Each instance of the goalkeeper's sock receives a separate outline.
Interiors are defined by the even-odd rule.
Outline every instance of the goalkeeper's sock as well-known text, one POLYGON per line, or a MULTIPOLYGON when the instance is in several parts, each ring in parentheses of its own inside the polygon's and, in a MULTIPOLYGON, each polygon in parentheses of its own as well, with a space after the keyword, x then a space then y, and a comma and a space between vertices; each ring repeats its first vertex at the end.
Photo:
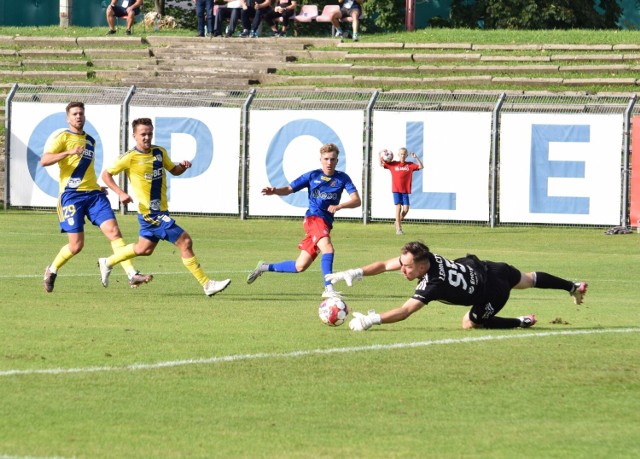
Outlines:
POLYGON ((325 275, 333 273, 333 267, 334 253, 324 253, 321 258, 321 268, 324 281, 324 285, 330 285, 331 281, 326 280, 325 275))
POLYGON ((289 260, 277 263, 270 264, 268 270, 273 272, 288 273, 297 273, 296 265, 295 260, 289 260))
POLYGON ((522 322, 519 318, 503 318, 494 316, 484 320, 482 324, 486 329, 509 329, 518 328, 521 326, 522 322))
POLYGON ((542 289, 558 289, 567 291, 572 292, 575 284, 571 281, 566 280, 544 272, 533 272, 534 282, 534 287, 542 289))

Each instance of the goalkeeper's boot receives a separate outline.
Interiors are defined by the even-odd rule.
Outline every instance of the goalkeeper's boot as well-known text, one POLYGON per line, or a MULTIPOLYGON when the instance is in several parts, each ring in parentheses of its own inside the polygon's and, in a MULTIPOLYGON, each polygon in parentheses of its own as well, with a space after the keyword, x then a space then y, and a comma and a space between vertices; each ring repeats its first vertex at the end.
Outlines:
POLYGON ((531 314, 530 315, 518 317, 518 318, 521 322, 520 328, 528 328, 536 324, 537 320, 536 321, 535 315, 531 314))
POLYGON ((106 288, 109 284, 109 277, 112 270, 112 268, 107 265, 107 258, 99 258, 98 261, 98 265, 100 272, 102 285, 106 288))
POLYGON ((256 279, 262 275, 262 273, 268 270, 268 264, 267 264, 262 260, 257 263, 257 264, 255 269, 250 273, 249 274, 246 280, 248 284, 252 284, 256 279))
POLYGON ((55 282, 57 275, 58 274, 54 273, 50 270, 50 266, 46 266, 48 267, 45 269, 44 278, 44 287, 45 291, 49 293, 53 291, 55 282))
POLYGON ((153 275, 148 275, 142 274, 139 272, 135 272, 134 274, 129 277, 129 284, 131 288, 136 288, 141 285, 144 284, 151 282, 153 279, 153 275))
POLYGON ((324 290, 322 294, 322 298, 336 298, 342 300, 344 299, 342 293, 334 290, 333 285, 326 285, 324 290))
POLYGON ((209 280, 203 287, 204 291, 207 296, 211 297, 227 288, 231 281, 230 279, 228 279, 221 281, 209 280))
POLYGON ((570 292, 570 294, 573 298, 574 303, 577 305, 583 304, 582 303, 585 295, 587 291, 588 284, 585 282, 575 282, 574 285, 573 291, 570 292))

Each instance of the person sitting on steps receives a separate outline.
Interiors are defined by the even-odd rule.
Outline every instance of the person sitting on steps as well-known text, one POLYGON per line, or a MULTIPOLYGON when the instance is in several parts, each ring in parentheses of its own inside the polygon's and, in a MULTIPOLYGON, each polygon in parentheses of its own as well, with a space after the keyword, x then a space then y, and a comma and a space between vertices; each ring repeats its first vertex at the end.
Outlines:
POLYGON ((291 17, 295 16, 297 2, 294 0, 276 0, 277 6, 269 11, 265 18, 266 22, 271 28, 272 33, 274 37, 286 37, 286 33, 291 17), (275 19, 282 17, 282 26, 280 31, 278 31, 278 27, 275 19))
POLYGON ((359 30, 359 19, 362 14, 362 6, 363 0, 338 0, 340 5, 340 11, 335 12, 332 18, 332 24, 336 31, 335 37, 343 37, 343 33, 340 23, 341 18, 352 17, 352 36, 354 43, 359 40, 358 28, 359 30))
POLYGON ((143 0, 123 0, 121 5, 117 5, 117 0, 112 0, 106 11, 106 17, 109 27, 107 35, 116 34, 115 23, 116 18, 126 18, 127 23, 126 28, 126 35, 131 35, 132 31, 131 30, 135 21, 135 16, 140 13, 140 9, 143 4, 143 0))

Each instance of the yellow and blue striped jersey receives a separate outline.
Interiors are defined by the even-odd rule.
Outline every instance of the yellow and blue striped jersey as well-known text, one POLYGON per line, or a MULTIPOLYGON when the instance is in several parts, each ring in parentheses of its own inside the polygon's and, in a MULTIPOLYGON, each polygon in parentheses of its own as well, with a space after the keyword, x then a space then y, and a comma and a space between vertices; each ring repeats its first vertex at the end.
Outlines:
POLYGON ((82 146, 85 150, 81 156, 75 155, 71 155, 61 159, 58 163, 60 171, 59 178, 59 192, 61 193, 66 190, 89 191, 102 189, 98 183, 96 173, 94 168, 95 148, 95 139, 86 133, 78 134, 72 132, 68 130, 64 130, 49 143, 45 147, 45 153, 59 153, 70 150, 78 146, 82 146))
POLYGON ((166 187, 167 183, 165 170, 171 170, 176 166, 170 159, 165 149, 161 147, 152 145, 149 153, 144 153, 135 148, 127 152, 118 158, 112 167, 106 170, 113 175, 124 171, 129 179, 133 194, 138 202, 138 212, 143 215, 153 212, 168 211, 166 187))

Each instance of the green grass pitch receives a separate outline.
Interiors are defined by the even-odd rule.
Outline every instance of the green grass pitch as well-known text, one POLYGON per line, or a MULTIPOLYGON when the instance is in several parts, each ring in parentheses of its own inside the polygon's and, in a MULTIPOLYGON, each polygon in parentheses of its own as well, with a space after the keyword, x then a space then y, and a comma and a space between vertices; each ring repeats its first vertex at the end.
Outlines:
MULTIPOLYGON (((232 278, 231 287, 210 299, 183 266, 176 248, 163 241, 152 256, 133 260, 138 270, 156 275, 153 283, 131 290, 121 268, 115 267, 108 290, 101 286, 95 259, 110 254, 110 246, 97 228, 87 227, 85 250, 60 270, 53 294, 42 289, 42 273, 65 241, 53 213, 8 211, 0 214, 0 457, 77 458, 213 458, 633 458, 640 457, 640 332, 637 294, 638 276, 638 234, 605 236, 601 228, 498 227, 406 223, 404 236, 396 236, 392 223, 363 224, 338 219, 332 234, 336 250, 335 271, 398 255, 402 243, 419 238, 435 252, 452 258, 475 252, 482 259, 506 261, 525 271, 538 270, 590 283, 586 301, 578 308, 564 292, 531 289, 514 292, 502 315, 536 314, 539 323, 529 330, 461 330, 460 322, 466 308, 432 303, 405 322, 355 334, 345 326, 333 328, 322 325, 317 315, 322 285, 319 262, 300 275, 266 273, 250 286, 244 280, 259 259, 275 262, 295 258, 302 233, 302 220, 176 217, 194 239, 194 249, 205 271, 214 279, 232 278)), ((341 285, 351 312, 381 311, 402 304, 415 288, 398 273, 389 273, 356 283, 352 288, 341 285)), ((126 241, 138 238, 135 215, 118 217, 126 241)))

